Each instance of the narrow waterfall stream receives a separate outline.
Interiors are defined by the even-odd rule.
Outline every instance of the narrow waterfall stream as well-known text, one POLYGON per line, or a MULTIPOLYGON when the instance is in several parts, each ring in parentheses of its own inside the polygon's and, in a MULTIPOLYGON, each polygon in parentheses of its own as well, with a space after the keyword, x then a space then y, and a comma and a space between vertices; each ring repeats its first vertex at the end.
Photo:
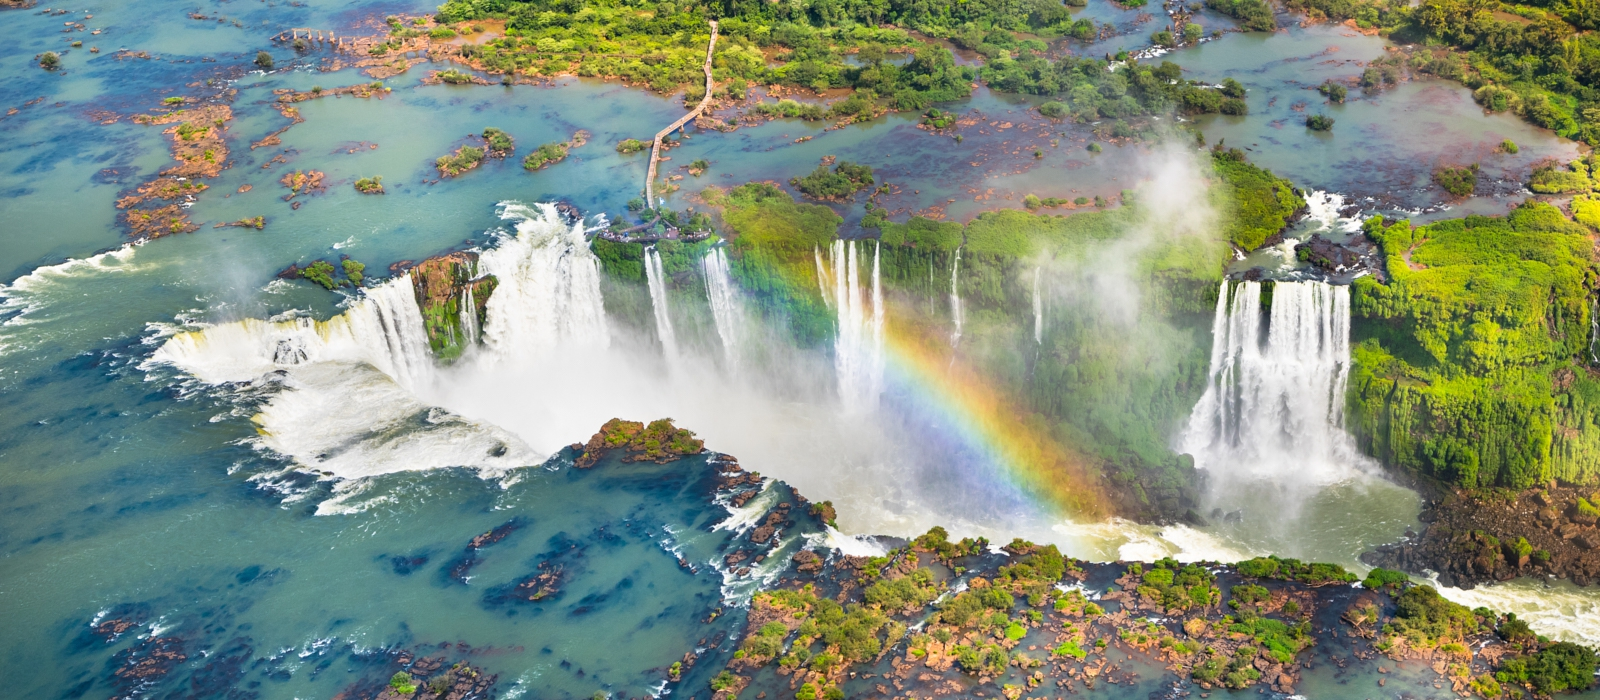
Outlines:
POLYGON ((644 249, 644 264, 656 331, 669 367, 677 366, 679 358, 679 350, 669 308, 662 264, 659 252, 654 246, 649 246, 644 249))

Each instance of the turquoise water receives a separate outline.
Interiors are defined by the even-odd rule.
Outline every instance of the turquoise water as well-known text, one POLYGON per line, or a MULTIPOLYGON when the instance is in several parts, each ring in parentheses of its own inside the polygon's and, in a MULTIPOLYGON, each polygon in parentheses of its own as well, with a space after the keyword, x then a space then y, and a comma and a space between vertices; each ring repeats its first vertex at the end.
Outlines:
MULTIPOLYGON (((0 645, 0 664, 19 697, 147 695, 330 697, 355 684, 385 681, 404 653, 467 661, 495 675, 502 696, 591 697, 597 690, 636 698, 657 691, 669 665, 697 648, 710 649, 682 687, 701 689, 737 624, 740 594, 715 567, 732 536, 713 527, 731 512, 712 501, 711 469, 694 460, 664 466, 611 464, 579 472, 558 455, 486 477, 460 468, 402 472, 344 485, 293 470, 289 459, 260 448, 254 416, 272 389, 202 386, 168 367, 145 364, 168 333, 191 324, 304 313, 323 319, 340 312, 341 296, 272 279, 286 265, 350 254, 378 274, 393 263, 492 240, 498 202, 568 200, 586 213, 619 215, 641 188, 646 158, 615 154, 616 140, 647 136, 682 112, 681 101, 595 80, 512 87, 420 86, 427 64, 390 81, 384 99, 324 98, 298 103, 305 120, 282 135, 282 145, 251 150, 248 145, 288 123, 267 105, 274 89, 346 86, 371 80, 351 69, 325 74, 266 39, 287 26, 345 29, 386 12, 427 10, 407 3, 218 3, 201 11, 230 21, 190 20, 191 5, 163 1, 84 6, 65 16, 6 11, 12 41, 0 47, 0 110, 19 109, 0 120, 0 399, 0 601, 10 633, 0 645), (170 162, 164 135, 127 119, 170 96, 205 97, 236 89, 228 139, 233 162, 189 211, 200 231, 125 248, 113 205, 118 196, 170 162), (489 125, 513 134, 520 154, 586 129, 592 136, 561 165, 528 174, 514 157, 435 185, 432 162, 489 125), (115 672, 159 648, 180 648, 187 661, 147 687, 115 672), (559 594, 535 603, 506 601, 506 587, 553 566, 566 573, 559 594), (329 188, 292 210, 276 180, 292 168, 327 172, 329 188), (512 533, 479 551, 464 583, 454 576, 472 538, 510 524, 512 533), (55 74, 36 68, 32 56, 82 39, 55 74), (272 50, 280 67, 269 75, 244 70, 260 48, 272 50), (351 182, 382 174, 388 195, 360 196, 351 182), (214 223, 265 215, 266 230, 211 228, 214 223), (110 642, 92 630, 109 619, 136 623, 110 642), (87 13, 98 36, 60 29, 87 13), (344 506, 338 515, 315 515, 330 501, 344 506), (154 57, 118 60, 120 47, 154 57), (124 115, 105 126, 97 109, 124 115)), ((667 411, 752 467, 790 480, 812 498, 855 499, 844 528, 910 535, 940 521, 1064 542, 1100 559, 1207 536, 1239 550, 1286 543, 1227 531, 1197 534, 1119 525, 1085 535, 1043 516, 1025 497, 978 474, 950 490, 907 482, 911 459, 895 449, 918 436, 839 420, 816 395, 832 390, 826 353, 784 355, 797 367, 774 401, 753 390, 693 406, 637 391, 637 403, 568 410, 560 394, 528 392, 484 411, 547 436, 540 456, 586 436, 613 413, 648 419, 667 411), (772 416, 784 418, 786 431, 760 432, 772 416)), ((672 207, 691 206, 699 186, 794 177, 829 155, 871 164, 897 191, 881 201, 902 216, 940 206, 953 219, 1038 196, 1112 195, 1147 174, 1142 146, 1086 153, 1087 132, 1037 119, 1026 99, 980 91, 952 109, 978 118, 961 143, 917 129, 908 115, 826 132, 821 125, 782 120, 725 134, 693 131, 663 169, 705 157, 713 169, 668 198, 672 207)), ((1235 35, 1174 56, 1195 75, 1234 74, 1252 87, 1250 119, 1203 122, 1209 138, 1258 147, 1252 157, 1303 184, 1359 196, 1399 188, 1392 207, 1438 204, 1415 165, 1378 166, 1384 177, 1369 183, 1350 162, 1363 148, 1403 161, 1421 159, 1418 140, 1370 127, 1422 109, 1491 145, 1508 136, 1524 146, 1518 165, 1569 148, 1505 116, 1483 117, 1455 85, 1414 84, 1347 106, 1331 144, 1289 139, 1284 99, 1268 107, 1288 62, 1248 76, 1249 56, 1312 53, 1291 43, 1315 29, 1265 37, 1235 35)), ((1307 551, 1342 558, 1405 527, 1398 519, 1352 534, 1334 529, 1307 551)), ((704 351, 714 347, 707 314, 680 289, 681 315, 702 318, 685 343, 704 351)), ((654 349, 642 316, 617 320, 615 346, 654 349)), ((1155 26, 1148 25, 1084 52, 1133 47, 1155 26)), ((1353 55, 1377 55, 1378 39, 1339 37, 1353 55)), ((1097 3, 1082 13, 1127 22, 1127 12, 1097 3)), ((361 405, 322 405, 329 416, 360 415, 361 405)), ((658 368, 646 364, 622 376, 642 381, 658 368)), ((790 497, 780 486, 762 508, 790 497)), ((1504 206, 1492 196, 1467 206, 1504 206)), ((839 209, 853 223, 859 204, 839 209)), ((1354 507, 1329 507, 1333 521, 1354 507)))

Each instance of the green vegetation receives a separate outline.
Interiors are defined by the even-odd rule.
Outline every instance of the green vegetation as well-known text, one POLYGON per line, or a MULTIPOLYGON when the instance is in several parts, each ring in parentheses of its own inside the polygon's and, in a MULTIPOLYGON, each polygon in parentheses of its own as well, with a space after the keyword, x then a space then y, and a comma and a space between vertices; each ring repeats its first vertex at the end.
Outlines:
POLYGON ((1575 160, 1563 167, 1552 159, 1537 164, 1533 169, 1528 187, 1537 194, 1586 194, 1597 187, 1597 181, 1592 177, 1591 168, 1600 166, 1600 156, 1592 155, 1585 160, 1575 160))
POLYGON ((1373 568, 1362 582, 1363 587, 1373 590, 1380 590, 1386 588, 1403 586, 1409 582, 1409 576, 1403 572, 1379 568, 1373 568))
POLYGON ((1529 201, 1504 217, 1471 216, 1413 229, 1408 222, 1367 221, 1366 229, 1384 251, 1389 284, 1361 278, 1352 287, 1352 315, 1378 323, 1359 324, 1346 422, 1366 452, 1389 464, 1463 487, 1500 486, 1519 489, 1554 478, 1582 484, 1600 480, 1600 382, 1566 368, 1588 350, 1590 309, 1587 286, 1596 273, 1588 231, 1548 204, 1529 201))
POLYGON ((1593 685, 1597 662, 1596 654, 1593 649, 1566 642, 1558 642, 1545 647, 1534 654, 1516 657, 1503 661, 1495 677, 1499 682, 1525 686, 1543 697, 1566 691, 1586 691, 1593 685))
POLYGON ((846 161, 839 161, 831 173, 825 165, 820 166, 810 174, 803 177, 792 178, 789 183, 808 197, 823 200, 845 200, 862 190, 872 187, 875 183, 872 170, 869 166, 859 165, 846 161))
POLYGON ((1247 577, 1294 581, 1314 586, 1342 583, 1350 583, 1360 580, 1357 576, 1348 572, 1340 565, 1327 563, 1306 563, 1295 559, 1271 556, 1257 558, 1237 563, 1237 569, 1240 574, 1247 577))
POLYGON ((1314 643, 1311 634, 1311 622, 1306 620, 1292 626, 1282 621, 1258 615, 1251 609, 1245 608, 1236 620, 1224 619, 1230 633, 1248 635, 1257 650, 1277 664, 1291 664, 1300 652, 1314 643))
POLYGON ((471 75, 452 68, 438 73, 437 78, 444 83, 453 85, 470 84, 474 82, 473 77, 471 75))
POLYGON ((1513 141, 1509 139, 1505 139, 1501 145, 1500 150, 1505 153, 1512 154, 1517 154, 1520 150, 1517 144, 1513 141))
POLYGON ((1313 131, 1330 131, 1333 127, 1335 120, 1322 114, 1315 114, 1306 116, 1305 123, 1306 128, 1313 131))
POLYGON ((1407 588, 1394 595, 1397 606, 1395 617, 1383 629, 1383 636, 1377 644, 1380 650, 1387 651, 1399 647, 1426 650, 1436 649, 1445 644, 1462 644, 1482 627, 1482 622, 1472 610, 1443 598, 1432 586, 1421 585, 1407 588))
POLYGON ((1202 608, 1220 603, 1222 593, 1214 586, 1215 578, 1208 570, 1193 564, 1184 565, 1168 558, 1153 563, 1148 571, 1142 571, 1136 590, 1140 597, 1149 602, 1156 604, 1169 613, 1181 612, 1195 608, 1202 608))
POLYGON ((268 52, 259 50, 253 61, 255 65, 263 70, 272 70, 274 66, 274 59, 268 52))
POLYGON ((1217 189, 1218 200, 1230 210, 1225 227, 1228 240, 1243 250, 1255 250, 1268 238, 1285 227, 1289 217, 1305 206, 1305 201, 1294 191, 1290 182, 1248 162, 1241 151, 1234 149, 1224 151, 1220 142, 1213 152, 1212 164, 1221 180, 1217 189))
POLYGON ((1218 113, 1243 115, 1249 111, 1243 100, 1198 82, 1184 79, 1180 68, 1169 61, 1157 66, 1130 63, 1125 70, 1109 71, 1105 60, 1064 56, 1054 60, 1025 52, 1021 58, 993 60, 982 70, 982 77, 996 90, 1055 97, 1075 122, 1107 121, 1099 130, 1105 136, 1120 138, 1134 136, 1136 132, 1128 119, 1174 112, 1186 114, 1218 113))
POLYGON ((384 194, 385 190, 381 182, 382 178, 381 175, 367 178, 359 178, 354 184, 354 188, 359 192, 363 194, 384 194))
POLYGON ((607 422, 587 445, 585 455, 577 463, 582 467, 593 466, 590 452, 608 449, 622 449, 626 451, 625 462, 651 461, 658 463, 665 463, 686 455, 698 454, 704 451, 702 440, 698 439, 692 431, 677 428, 670 418, 654 420, 648 424, 614 418, 607 422))
POLYGON ((504 158, 514 151, 514 140, 508 133, 496 128, 490 127, 485 129, 482 133, 489 155, 496 158, 504 158))
POLYGON ((347 278, 352 285, 356 286, 360 286, 363 280, 365 265, 353 259, 347 258, 341 261, 341 266, 347 278))
POLYGON ((392 676, 389 683, 389 687, 399 694, 404 696, 416 693, 417 687, 409 673, 401 671, 392 676))
POLYGON ((439 7, 439 19, 449 24, 492 15, 507 18, 506 36, 461 50, 491 72, 545 75, 572 73, 583 76, 614 76, 664 93, 686 85, 692 93, 703 80, 701 66, 708 37, 707 19, 720 18, 720 35, 713 64, 716 84, 737 100, 750 84, 778 84, 805 89, 856 88, 870 91, 898 110, 921 110, 934 103, 968 96, 973 70, 955 66, 948 49, 917 39, 903 29, 881 27, 887 23, 920 30, 934 37, 950 37, 972 22, 1000 22, 1022 29, 1072 23, 1065 8, 1043 8, 1042 13, 1015 8, 949 8, 848 5, 812 8, 760 3, 637 6, 613 0, 566 6, 532 2, 479 2, 455 0, 439 7), (913 54, 912 61, 900 66, 885 60, 889 52, 913 54), (852 65, 844 59, 855 52, 863 65, 852 65), (777 65, 770 65, 762 51, 775 55, 777 65))
POLYGON ((46 70, 54 70, 60 66, 60 58, 58 54, 48 50, 39 56, 38 61, 40 67, 46 70))
POLYGON ((185 102, 185 98, 178 96, 170 97, 166 98, 161 102, 165 105, 171 106, 176 105, 181 105, 185 102))
POLYGON ((629 138, 619 142, 616 147, 616 151, 621 154, 629 154, 650 149, 653 142, 647 142, 636 139, 629 138))
POLYGON ((298 276, 319 285, 329 290, 343 286, 361 286, 364 276, 365 264, 347 258, 342 260, 339 268, 324 260, 318 260, 298 270, 298 276), (341 268, 344 273, 343 279, 336 276, 341 268))
POLYGON ((1271 596, 1269 589, 1258 585, 1246 584, 1247 585, 1233 586, 1230 590, 1229 607, 1237 609, 1243 606, 1249 606, 1268 601, 1271 596))
POLYGON ((484 148, 470 146, 461 146, 454 154, 438 158, 435 165, 443 177, 455 177, 479 166, 487 155, 484 148))
POLYGON ((730 230, 731 272, 747 295, 747 302, 765 317, 788 329, 797 344, 809 348, 832 337, 833 317, 818 293, 814 251, 827 248, 835 238, 842 219, 827 206, 797 203, 785 191, 769 183, 749 183, 726 192, 710 187, 702 195, 710 205, 723 207, 723 220, 730 230))
POLYGON ((819 121, 825 118, 827 113, 823 106, 812 103, 802 103, 792 99, 785 98, 773 103, 764 102, 755 106, 752 111, 757 114, 774 118, 799 118, 806 121, 819 121))
POLYGON ((1479 165, 1475 163, 1467 167, 1440 167, 1434 171, 1432 177, 1435 182, 1452 195, 1462 197, 1471 195, 1476 186, 1479 165))
POLYGON ((1600 232, 1600 194, 1595 195, 1575 197, 1571 203, 1571 209, 1574 220, 1600 232))
POLYGON ((318 259, 300 271, 300 276, 329 290, 334 289, 338 284, 333 277, 335 270, 332 264, 318 259))
POLYGON ((1248 31, 1274 31, 1277 25, 1271 7, 1262 0, 1206 0, 1205 6, 1241 21, 1241 27, 1248 31))
POLYGON ((539 170, 559 162, 567 157, 569 149, 568 143, 563 142, 542 144, 534 151, 526 156, 523 162, 523 166, 526 170, 533 171, 539 170))
POLYGON ((1191 675, 1195 681, 1238 689, 1246 688, 1260 678, 1261 673, 1252 666, 1258 650, 1250 646, 1240 646, 1232 655, 1214 647, 1205 647, 1206 656, 1192 668, 1191 675))
MULTIPOLYGON (((1336 21, 1352 19, 1362 28, 1379 28, 1400 43, 1422 46, 1401 59, 1413 70, 1460 82, 1473 90, 1476 100, 1490 111, 1510 111, 1532 123, 1571 138, 1600 146, 1600 33, 1600 11, 1592 2, 1532 2, 1491 6, 1460 0, 1426 0, 1416 5, 1388 0, 1288 0, 1285 7, 1336 21)), ((1364 83, 1390 82, 1396 67, 1389 63, 1364 83)))
POLYGON ((1344 103, 1347 97, 1347 87, 1343 84, 1329 80, 1318 88, 1318 92, 1327 97, 1330 102, 1335 103, 1344 103))

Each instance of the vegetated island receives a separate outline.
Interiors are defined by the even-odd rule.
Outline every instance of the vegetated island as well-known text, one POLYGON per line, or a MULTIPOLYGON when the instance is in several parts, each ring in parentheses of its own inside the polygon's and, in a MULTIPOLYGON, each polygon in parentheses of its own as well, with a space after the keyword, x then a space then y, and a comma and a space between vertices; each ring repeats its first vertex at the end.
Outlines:
POLYGON ((200 227, 191 221, 183 204, 210 187, 199 180, 217 177, 228 160, 229 151, 224 136, 226 124, 233 117, 231 108, 224 104, 203 104, 190 107, 184 98, 169 98, 163 111, 133 116, 133 122, 144 125, 169 126, 164 131, 171 139, 170 151, 177 164, 161 170, 156 177, 141 184, 132 192, 117 199, 116 208, 124 210, 120 218, 132 239, 143 240, 196 230, 200 227))

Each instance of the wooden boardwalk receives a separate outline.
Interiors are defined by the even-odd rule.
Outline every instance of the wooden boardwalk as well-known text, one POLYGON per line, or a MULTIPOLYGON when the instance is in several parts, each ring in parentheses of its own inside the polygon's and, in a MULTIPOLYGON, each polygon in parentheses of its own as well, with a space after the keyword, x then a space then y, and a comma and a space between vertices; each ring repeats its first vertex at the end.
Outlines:
POLYGON ((681 128, 686 124, 699 116, 706 108, 711 101, 714 85, 712 77, 712 61, 714 49, 718 36, 718 25, 714 19, 709 22, 711 32, 704 67, 706 81, 704 97, 694 109, 655 135, 648 167, 646 189, 646 205, 653 210, 657 206, 653 194, 653 184, 656 177, 658 161, 663 139, 673 131, 681 128))

